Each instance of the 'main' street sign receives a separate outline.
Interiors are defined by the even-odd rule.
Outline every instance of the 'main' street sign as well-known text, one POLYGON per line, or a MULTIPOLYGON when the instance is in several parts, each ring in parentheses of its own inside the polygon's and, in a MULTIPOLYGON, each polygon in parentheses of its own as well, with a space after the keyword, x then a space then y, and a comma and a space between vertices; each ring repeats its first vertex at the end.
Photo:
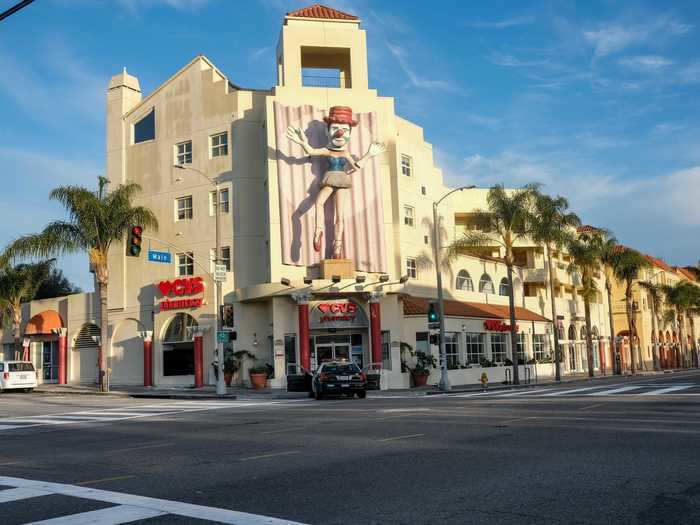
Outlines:
POLYGON ((171 253, 167 252, 163 252, 150 250, 148 252, 148 260, 151 262, 165 263, 168 264, 172 262, 171 253))

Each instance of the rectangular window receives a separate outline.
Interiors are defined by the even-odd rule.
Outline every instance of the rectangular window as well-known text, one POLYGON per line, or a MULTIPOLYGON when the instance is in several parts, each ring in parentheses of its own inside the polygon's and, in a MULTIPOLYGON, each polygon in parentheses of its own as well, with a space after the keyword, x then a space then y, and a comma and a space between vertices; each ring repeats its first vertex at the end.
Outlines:
POLYGON ((192 164, 192 141, 187 141, 175 145, 175 149, 176 157, 176 164, 181 165, 188 164, 192 164))
POLYGON ((403 175, 408 177, 412 176, 412 158, 407 155, 401 155, 401 170, 403 175))
POLYGON ((416 352, 422 352, 429 356, 430 353, 429 332, 417 332, 416 335, 416 349, 415 347, 416 352))
POLYGON ((213 158, 222 156, 226 156, 228 153, 228 137, 227 132, 217 134, 210 136, 211 152, 211 157, 213 158))
POLYGON ((194 265, 193 252, 187 252, 183 253, 177 254, 178 264, 178 276, 189 276, 194 275, 194 265))
MULTIPOLYGON (((221 214, 229 213, 230 206, 229 205, 229 188, 219 189, 219 200, 221 204, 221 214)), ((217 204, 216 199, 216 192, 211 190, 210 195, 210 215, 213 216, 216 214, 216 208, 217 204)))
POLYGON ((533 334, 533 357, 538 361, 543 361, 549 357, 546 347, 545 340, 545 334, 533 334))
POLYGON ((384 369, 391 370, 391 362, 390 339, 390 331, 382 331, 381 334, 382 363, 382 368, 384 369))
POLYGON ((176 199, 176 216, 178 221, 183 220, 189 220, 193 218, 193 201, 192 196, 179 197, 181 198, 176 199))
POLYGON ((490 337, 491 341, 491 354, 492 356, 491 360, 496 363, 501 363, 505 362, 506 357, 507 353, 506 334, 500 334, 492 333, 490 337))
POLYGON ((414 278, 414 280, 417 276, 417 270, 416 259, 411 257, 407 257, 406 260, 406 273, 410 278, 414 278))
POLYGON ((415 223, 415 209, 411 206, 404 206, 404 224, 410 227, 414 227, 415 223))
POLYGON ((298 372, 296 366, 289 366, 292 365, 296 365, 297 361, 296 354, 296 334, 285 334, 284 339, 285 361, 285 368, 288 374, 297 374, 298 372))
POLYGON ((428 235, 424 235, 424 244, 427 245, 429 244, 429 237, 428 235))
POLYGON ((485 356, 485 333, 479 333, 467 332, 465 335, 466 361, 467 364, 479 364, 485 356))
POLYGON ((155 139, 155 110, 153 110, 133 125, 133 142, 135 144, 155 139))
POLYGON ((426 195, 427 194, 427 190, 425 186, 421 186, 421 193, 422 195, 426 195))
MULTIPOLYGON (((222 264, 226 267, 226 271, 231 272, 231 250, 230 246, 222 246, 221 249, 221 260, 220 264, 222 264)), ((215 262, 216 255, 216 251, 213 247, 210 251, 211 271, 213 272, 215 269, 216 260, 215 262)))
POLYGON ((516 341, 518 359, 523 361, 523 364, 526 360, 526 334, 522 333, 517 334, 517 343, 516 341))
POLYGON ((459 360, 459 347, 458 340, 459 333, 455 332, 445 332, 445 352, 448 369, 458 369, 460 365, 459 360))

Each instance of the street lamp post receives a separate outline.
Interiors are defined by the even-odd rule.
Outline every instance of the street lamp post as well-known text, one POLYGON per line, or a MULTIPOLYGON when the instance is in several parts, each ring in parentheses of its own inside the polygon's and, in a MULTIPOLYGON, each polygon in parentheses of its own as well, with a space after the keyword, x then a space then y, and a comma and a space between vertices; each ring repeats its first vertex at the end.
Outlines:
MULTIPOLYGON (((223 343, 219 339, 218 332, 222 331, 223 325, 222 314, 221 310, 222 306, 222 283, 216 276, 215 270, 216 304, 215 318, 216 320, 216 328, 217 372, 217 377, 216 394, 222 396, 226 394, 226 386, 224 376, 224 354, 223 343)), ((193 171, 199 174, 209 182, 215 189, 215 255, 214 259, 215 269, 221 263, 221 239, 220 224, 221 206, 218 180, 214 180, 201 171, 190 166, 175 164, 174 168, 193 171)))
POLYGON ((445 391, 449 391, 451 387, 449 380, 447 367, 445 346, 444 301, 444 296, 442 282, 440 253, 441 249, 440 243, 438 205, 447 197, 456 192, 475 188, 474 184, 453 189, 444 195, 438 200, 433 202, 433 233, 434 255, 436 272, 438 304, 439 310, 439 353, 441 364, 441 375, 439 385, 440 390, 445 391))

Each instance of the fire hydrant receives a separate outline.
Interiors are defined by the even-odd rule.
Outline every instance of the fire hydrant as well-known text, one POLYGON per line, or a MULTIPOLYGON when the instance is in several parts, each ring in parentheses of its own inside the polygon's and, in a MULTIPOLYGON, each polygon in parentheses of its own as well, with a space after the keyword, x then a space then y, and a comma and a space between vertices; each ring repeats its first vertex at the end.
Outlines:
POLYGON ((480 379, 480 380, 482 387, 482 391, 486 391, 488 387, 488 377, 486 373, 487 372, 482 372, 480 379))

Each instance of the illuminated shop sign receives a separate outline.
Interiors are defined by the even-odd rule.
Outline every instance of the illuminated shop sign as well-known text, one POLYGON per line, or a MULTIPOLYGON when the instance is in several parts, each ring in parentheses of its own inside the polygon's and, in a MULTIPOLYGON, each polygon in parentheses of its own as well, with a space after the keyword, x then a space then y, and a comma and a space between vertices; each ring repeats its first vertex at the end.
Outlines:
MULTIPOLYGON (((496 320, 485 320, 484 323, 484 328, 489 331, 502 332, 509 332, 511 329, 511 325, 507 324, 502 321, 496 320)), ((516 323, 515 328, 516 333, 519 329, 519 326, 516 323)))
POLYGON ((311 329, 326 329, 333 328, 337 329, 354 328, 366 328, 369 324, 364 310, 356 303, 350 300, 330 300, 328 301, 319 301, 310 303, 310 319, 309 324, 311 329))
POLYGON ((159 303, 160 311, 179 309, 200 308, 203 303, 203 297, 188 297, 200 294, 204 292, 204 283, 202 277, 190 277, 188 278, 176 279, 172 281, 162 281, 158 283, 158 288, 165 299, 159 303), (169 297, 174 297, 174 299, 169 299, 169 297))

